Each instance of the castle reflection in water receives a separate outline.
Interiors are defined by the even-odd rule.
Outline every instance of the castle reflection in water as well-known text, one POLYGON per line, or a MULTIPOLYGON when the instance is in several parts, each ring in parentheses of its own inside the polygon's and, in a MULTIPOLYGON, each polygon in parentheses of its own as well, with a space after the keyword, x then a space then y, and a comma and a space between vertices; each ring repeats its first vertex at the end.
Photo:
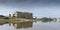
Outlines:
POLYGON ((22 22, 20 23, 15 23, 13 24, 14 28, 18 29, 23 28, 31 28, 33 23, 34 22, 22 22))
POLYGON ((17 23, 8 24, 10 23, 0 23, 0 25, 9 24, 10 27, 12 24, 15 29, 27 28, 32 28, 33 22, 31 21, 27 22, 23 22, 17 23))

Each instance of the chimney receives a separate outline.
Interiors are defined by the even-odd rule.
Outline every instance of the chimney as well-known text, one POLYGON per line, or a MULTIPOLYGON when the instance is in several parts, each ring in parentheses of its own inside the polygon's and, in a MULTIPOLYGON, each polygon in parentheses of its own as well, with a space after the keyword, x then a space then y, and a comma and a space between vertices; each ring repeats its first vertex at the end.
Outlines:
POLYGON ((9 14, 9 17, 11 17, 11 14, 9 14))

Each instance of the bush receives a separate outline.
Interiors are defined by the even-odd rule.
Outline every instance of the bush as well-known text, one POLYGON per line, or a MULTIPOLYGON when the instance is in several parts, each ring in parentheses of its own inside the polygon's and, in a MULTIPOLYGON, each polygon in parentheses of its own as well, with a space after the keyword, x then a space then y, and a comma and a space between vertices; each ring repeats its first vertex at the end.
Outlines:
POLYGON ((40 19, 42 20, 40 21, 44 22, 53 21, 51 20, 53 19, 44 17, 40 19))

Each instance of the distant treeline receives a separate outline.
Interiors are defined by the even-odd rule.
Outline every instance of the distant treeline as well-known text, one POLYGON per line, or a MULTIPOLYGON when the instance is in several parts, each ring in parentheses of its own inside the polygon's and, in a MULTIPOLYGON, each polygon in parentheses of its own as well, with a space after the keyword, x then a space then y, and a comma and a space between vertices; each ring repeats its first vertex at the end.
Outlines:
POLYGON ((8 19, 10 18, 2 15, 0 15, 0 20, 1 18, 4 19, 8 19))
POLYGON ((44 18, 40 18, 40 21, 45 22, 49 22, 54 20, 52 18, 42 17, 44 18))

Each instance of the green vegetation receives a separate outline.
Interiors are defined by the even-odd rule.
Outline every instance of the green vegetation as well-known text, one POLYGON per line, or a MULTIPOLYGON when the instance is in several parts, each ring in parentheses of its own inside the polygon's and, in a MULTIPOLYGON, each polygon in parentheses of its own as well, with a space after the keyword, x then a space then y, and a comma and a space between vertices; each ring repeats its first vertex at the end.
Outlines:
POLYGON ((9 19, 9 17, 5 17, 4 19, 9 19))
POLYGON ((0 17, 4 17, 6 16, 0 15, 0 17))
POLYGON ((50 22, 54 19, 50 18, 44 17, 40 19, 42 22, 50 22))

